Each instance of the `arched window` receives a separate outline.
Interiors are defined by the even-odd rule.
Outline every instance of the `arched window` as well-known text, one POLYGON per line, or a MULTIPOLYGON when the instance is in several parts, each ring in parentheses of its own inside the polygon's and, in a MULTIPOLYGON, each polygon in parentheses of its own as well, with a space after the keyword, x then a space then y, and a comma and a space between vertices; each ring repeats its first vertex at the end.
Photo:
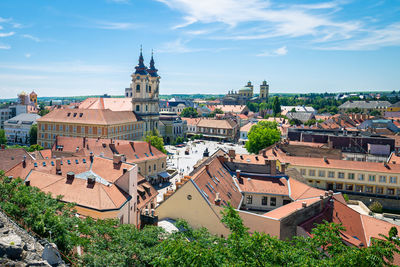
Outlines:
POLYGON ((139 93, 140 93, 140 86, 138 83, 136 86, 136 92, 139 93))

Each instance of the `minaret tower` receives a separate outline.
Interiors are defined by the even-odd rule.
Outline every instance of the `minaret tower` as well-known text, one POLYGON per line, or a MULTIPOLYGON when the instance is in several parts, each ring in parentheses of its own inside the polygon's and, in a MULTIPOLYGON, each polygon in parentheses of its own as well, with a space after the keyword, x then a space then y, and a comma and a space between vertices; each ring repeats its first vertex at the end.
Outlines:
POLYGON ((269 87, 268 83, 264 80, 260 86, 260 90, 259 99, 264 102, 268 100, 269 92, 269 87))
POLYGON ((158 128, 159 116, 159 101, 158 97, 159 85, 159 80, 160 78, 157 73, 157 70, 154 65, 153 55, 150 64, 150 70, 145 66, 141 47, 138 65, 135 68, 135 72, 131 75, 132 79, 131 85, 132 93, 132 100, 133 110, 144 122, 144 133, 151 131, 158 128))

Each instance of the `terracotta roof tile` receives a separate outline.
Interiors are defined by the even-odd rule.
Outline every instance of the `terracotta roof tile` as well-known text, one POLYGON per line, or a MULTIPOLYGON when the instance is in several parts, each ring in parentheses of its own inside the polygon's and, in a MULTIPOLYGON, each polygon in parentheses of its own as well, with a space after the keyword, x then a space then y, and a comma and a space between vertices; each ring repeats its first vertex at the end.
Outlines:
POLYGON ((15 148, 17 149, 0 149, 0 170, 4 170, 6 172, 22 162, 25 156, 27 161, 31 161, 33 160, 29 153, 27 153, 24 149, 20 148, 15 148))
POLYGON ((79 109, 108 109, 114 111, 131 111, 133 110, 132 99, 130 98, 87 98, 87 99, 81 102, 79 106, 79 109))
POLYGON ((213 119, 202 119, 198 122, 197 126, 200 127, 218 128, 221 129, 233 129, 236 127, 236 123, 232 120, 226 119, 217 120, 213 119))

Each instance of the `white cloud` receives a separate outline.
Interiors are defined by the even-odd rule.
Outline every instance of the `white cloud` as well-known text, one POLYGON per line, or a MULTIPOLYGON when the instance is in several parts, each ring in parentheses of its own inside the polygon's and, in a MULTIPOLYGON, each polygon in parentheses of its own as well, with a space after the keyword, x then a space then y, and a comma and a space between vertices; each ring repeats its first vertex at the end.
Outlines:
POLYGON ((26 58, 30 58, 31 56, 31 54, 30 53, 26 53, 25 56, 26 58))
POLYGON ((190 41, 188 40, 177 39, 177 40, 169 42, 163 44, 160 49, 157 49, 157 52, 162 53, 182 53, 197 52, 205 50, 203 49, 199 49, 189 48, 186 44, 190 41))
POLYGON ((0 24, 0 30, 4 29, 3 28, 0 24))
POLYGON ((288 52, 288 51, 285 45, 281 47, 276 49, 272 51, 266 51, 259 54, 256 56, 270 56, 268 57, 282 56, 286 55, 288 52))
POLYGON ((0 37, 7 37, 11 36, 15 34, 15 32, 9 32, 7 33, 0 33, 0 37))
POLYGON ((11 46, 9 45, 0 43, 0 49, 7 50, 11 48, 11 46))
POLYGON ((36 42, 40 42, 41 40, 41 39, 35 36, 29 35, 31 34, 23 34, 22 37, 32 40, 36 42))
POLYGON ((132 23, 122 22, 112 22, 102 21, 98 21, 94 27, 95 28, 101 29, 116 30, 122 30, 133 29, 138 27, 138 25, 132 23))

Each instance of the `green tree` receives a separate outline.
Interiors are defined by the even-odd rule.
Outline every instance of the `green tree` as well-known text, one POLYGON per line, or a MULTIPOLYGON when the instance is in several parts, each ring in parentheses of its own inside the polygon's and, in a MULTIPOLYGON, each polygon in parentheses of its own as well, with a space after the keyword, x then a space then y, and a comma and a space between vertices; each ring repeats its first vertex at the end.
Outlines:
POLYGON ((196 118, 198 117, 198 113, 196 109, 192 107, 187 107, 183 109, 180 115, 181 117, 192 118, 196 118))
POLYGON ((372 110, 370 113, 371 116, 381 116, 381 113, 377 110, 372 110))
POLYGON ((224 114, 224 112, 219 108, 217 108, 209 114, 208 117, 215 117, 217 113, 218 114, 224 114))
POLYGON ((166 149, 164 147, 164 143, 163 138, 162 138, 157 130, 154 130, 147 133, 144 139, 146 142, 150 142, 150 144, 165 154, 167 153, 166 149))
POLYGON ((33 124, 35 125, 32 125, 29 131, 29 141, 30 145, 38 144, 37 143, 37 133, 38 131, 37 124, 33 124))
POLYGON ((275 143, 280 140, 280 132, 275 121, 273 122, 266 121, 262 121, 254 125, 253 125, 249 132, 248 136, 248 140, 245 145, 248 152, 253 153, 258 153, 262 149, 267 147, 275 143))
POLYGON ((272 107, 274 116, 275 116, 281 112, 281 106, 280 101, 278 96, 275 96, 273 99, 272 107))
POLYGON ((27 150, 25 151, 30 152, 39 151, 44 149, 43 147, 37 144, 34 144, 29 147, 25 149, 27 150))
POLYGON ((5 133, 6 132, 2 129, 0 129, 0 144, 5 144, 7 143, 7 139, 5 133))

